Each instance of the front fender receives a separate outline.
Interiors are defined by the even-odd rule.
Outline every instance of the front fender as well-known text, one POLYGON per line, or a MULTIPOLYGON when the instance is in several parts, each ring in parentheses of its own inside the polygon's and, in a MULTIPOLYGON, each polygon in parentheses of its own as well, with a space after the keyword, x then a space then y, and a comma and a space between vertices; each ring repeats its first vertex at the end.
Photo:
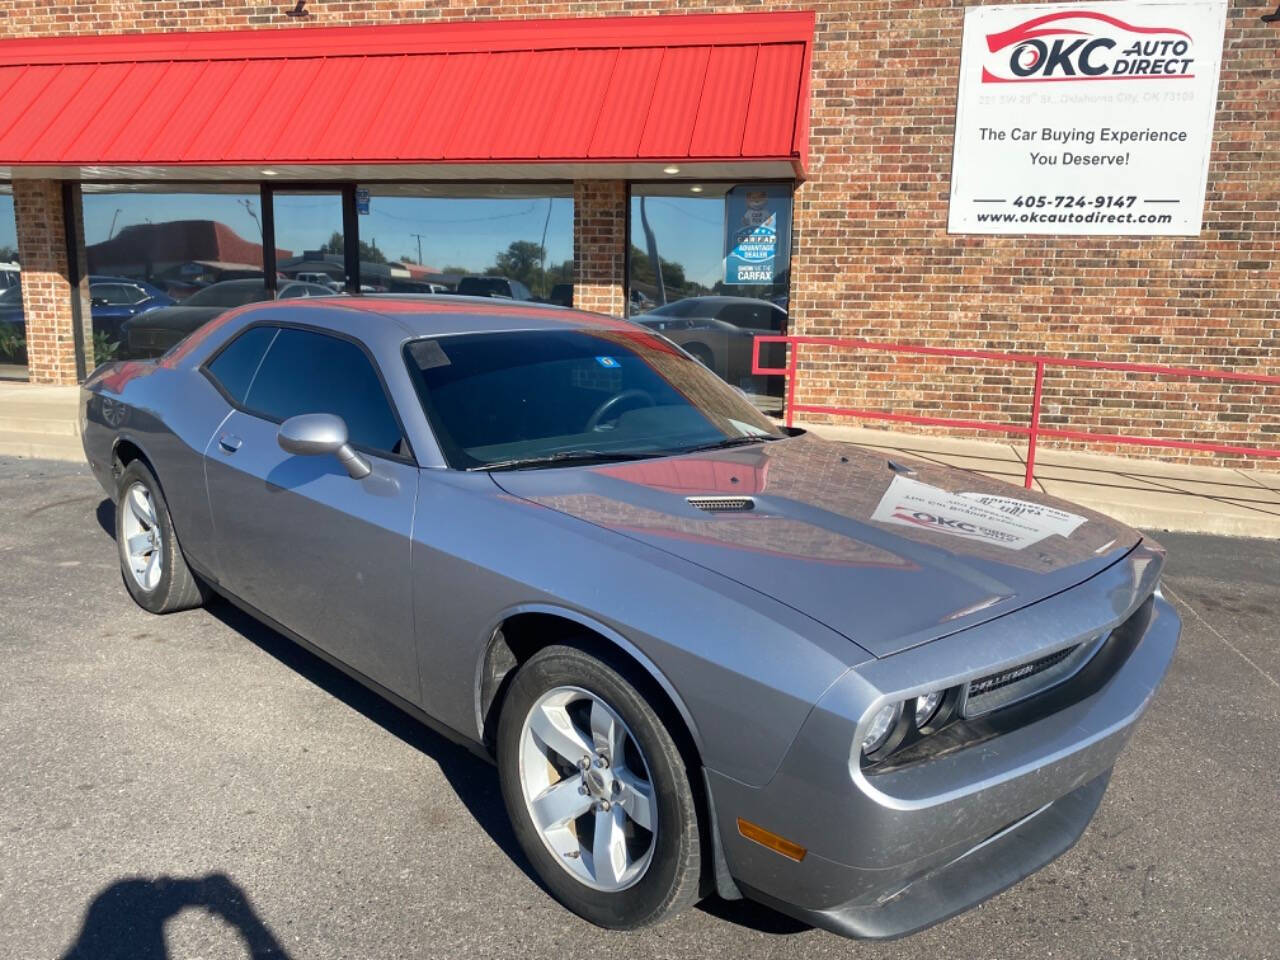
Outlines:
POLYGON ((477 662, 474 687, 477 731, 484 731, 486 707, 483 687, 492 648, 497 641, 497 633, 503 623, 520 614, 545 614, 574 622, 599 635, 624 652, 642 668, 653 681, 657 683, 671 700, 693 739, 701 757, 703 750, 703 741, 696 721, 673 683, 649 657, 625 636, 607 624, 580 611, 554 603, 525 603, 506 609, 493 620, 484 639, 481 655, 477 662))
POLYGON ((424 710, 450 726, 484 738, 476 685, 483 684, 483 662, 496 626, 514 611, 548 611, 594 630, 643 664, 681 711, 706 766, 746 783, 766 783, 815 702, 838 676, 870 656, 843 637, 777 601, 670 554, 501 491, 486 474, 424 470, 416 513, 412 559, 424 710))

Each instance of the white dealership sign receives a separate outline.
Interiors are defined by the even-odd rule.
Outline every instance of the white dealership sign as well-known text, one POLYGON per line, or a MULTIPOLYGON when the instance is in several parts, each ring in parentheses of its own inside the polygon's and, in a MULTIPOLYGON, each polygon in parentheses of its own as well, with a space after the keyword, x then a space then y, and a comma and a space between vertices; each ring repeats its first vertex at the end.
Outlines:
POLYGON ((1016 234, 1196 235, 1201 225, 1226 14, 1226 0, 1181 0, 1177 2, 1118 2, 985 6, 966 9, 961 62, 948 227, 950 233, 1016 234))

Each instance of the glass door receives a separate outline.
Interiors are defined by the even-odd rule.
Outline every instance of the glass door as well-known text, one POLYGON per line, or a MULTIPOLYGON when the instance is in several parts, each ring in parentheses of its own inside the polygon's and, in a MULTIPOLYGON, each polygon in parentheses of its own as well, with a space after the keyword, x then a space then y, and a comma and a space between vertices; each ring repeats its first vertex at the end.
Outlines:
POLYGON ((263 186, 263 207, 268 213, 266 226, 273 240, 267 244, 265 270, 268 287, 273 289, 276 299, 290 299, 360 291, 360 246, 355 210, 354 186, 342 184, 263 186))

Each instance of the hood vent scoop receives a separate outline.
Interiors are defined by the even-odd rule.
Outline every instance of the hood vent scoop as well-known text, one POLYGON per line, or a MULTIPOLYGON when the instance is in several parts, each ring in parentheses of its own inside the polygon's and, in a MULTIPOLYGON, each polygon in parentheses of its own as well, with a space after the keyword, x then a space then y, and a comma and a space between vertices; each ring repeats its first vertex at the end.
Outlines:
POLYGON ((752 511, 755 507, 754 499, 748 497, 726 496, 691 496, 686 498, 688 503, 695 508, 711 513, 752 511))

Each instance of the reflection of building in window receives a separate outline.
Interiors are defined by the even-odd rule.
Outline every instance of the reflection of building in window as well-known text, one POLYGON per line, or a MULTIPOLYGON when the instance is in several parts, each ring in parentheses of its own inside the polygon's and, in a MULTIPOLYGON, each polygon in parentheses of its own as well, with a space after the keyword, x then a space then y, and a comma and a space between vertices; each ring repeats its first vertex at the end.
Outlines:
MULTIPOLYGON (((186 286, 193 288, 222 280, 262 276, 263 245, 245 239, 224 223, 211 220, 176 220, 167 222, 135 224, 123 227, 113 238, 85 247, 91 273, 124 276, 156 282, 170 289, 186 286)), ((293 251, 277 249, 277 259, 289 258, 293 251)))

